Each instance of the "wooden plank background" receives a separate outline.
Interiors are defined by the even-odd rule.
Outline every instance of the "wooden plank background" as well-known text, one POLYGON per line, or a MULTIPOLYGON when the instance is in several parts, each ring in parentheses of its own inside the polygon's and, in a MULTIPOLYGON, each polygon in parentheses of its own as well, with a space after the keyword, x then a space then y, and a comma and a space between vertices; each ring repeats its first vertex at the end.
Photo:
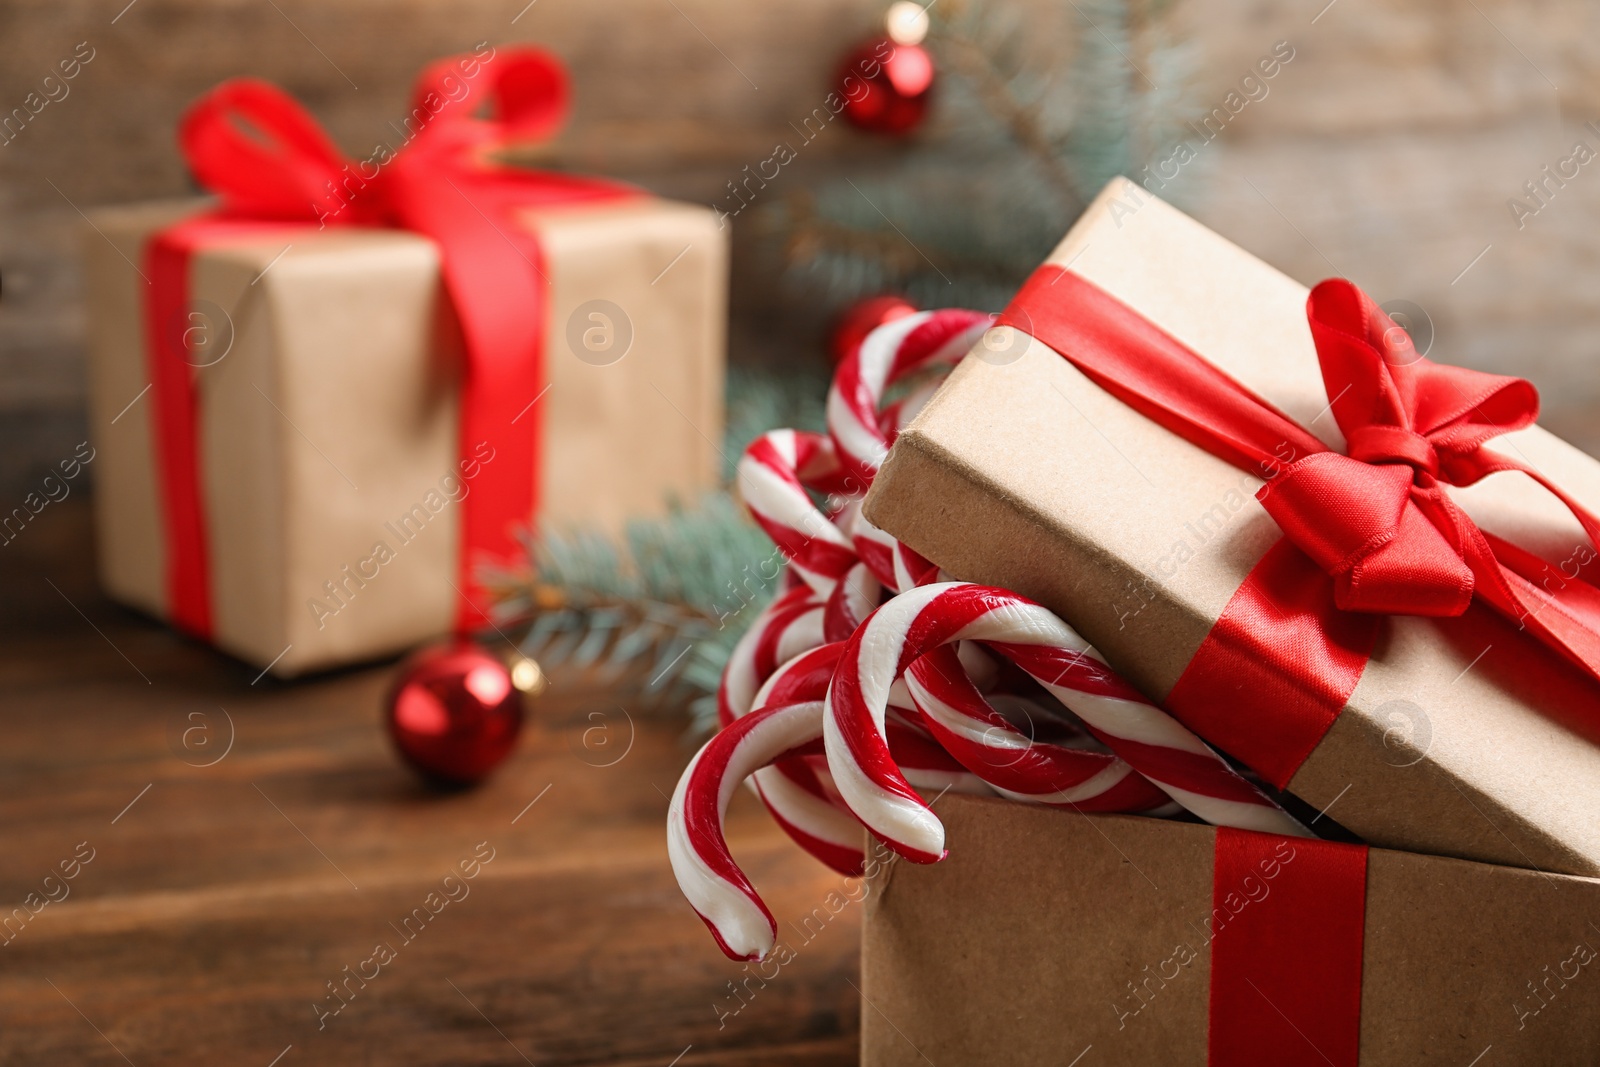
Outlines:
MULTIPOLYGON (((0 491, 17 498, 83 436, 82 307, 76 257, 79 208, 185 192, 171 132, 185 102, 222 78, 251 73, 278 81, 308 104, 347 151, 360 154, 405 113, 409 79, 426 59, 481 42, 538 42, 565 57, 575 75, 576 116, 551 153, 564 164, 631 177, 667 194, 714 203, 745 164, 761 160, 824 95, 841 52, 875 26, 884 0, 797 0, 783 5, 694 0, 270 0, 15 0, 0 7, 0 112, 14 107, 82 41, 95 51, 65 99, 47 106, 0 155, 0 491)), ((1175 193, 1206 222, 1305 282, 1345 272, 1381 298, 1414 301, 1433 318, 1441 358, 1529 376, 1544 390, 1549 427, 1593 451, 1600 448, 1600 430, 1586 414, 1600 396, 1592 339, 1600 314, 1600 177, 1586 166, 1519 229, 1507 202, 1581 140, 1600 151, 1600 136, 1583 125, 1600 117, 1600 9, 1585 0, 1222 0, 1173 6, 1192 48, 1194 103, 1208 111, 1278 39, 1292 43, 1296 58, 1186 171, 1175 193)), ((746 226, 737 225, 732 353, 738 361, 816 359, 826 323, 815 307, 786 298, 746 226)), ((837 125, 783 172, 793 187, 892 161, 901 151, 837 125)), ((1052 0, 1008 0, 1035 22, 1032 38, 1069 65, 1078 35, 1093 32, 1078 9, 1052 0)))
MULTIPOLYGON (((614 692, 576 679, 542 703, 517 759, 483 790, 441 798, 424 792, 392 761, 374 724, 388 672, 380 666, 284 688, 104 602, 94 590, 83 482, 0 551, 0 701, 9 742, 0 753, 0 905, 16 906, 82 841, 96 850, 61 904, 51 904, 0 949, 0 1063, 427 1063, 842 1064, 855 1061, 857 913, 847 909, 736 1016, 718 1025, 736 969, 722 959, 669 880, 661 835, 666 796, 686 756, 673 726, 636 715, 633 749, 613 767, 596 725, 621 729, 614 692), (496 854, 470 891, 319 1032, 313 1003, 481 840, 496 854), (172 736, 221 708, 233 719, 235 746, 216 766, 196 767, 172 736)), ((630 177, 664 193, 707 203, 823 97, 836 60, 881 14, 881 0, 795 0, 781 5, 682 0, 118 0, 15 0, 0 7, 0 114, 19 104, 56 62, 87 41, 96 58, 0 155, 0 509, 8 509, 83 438, 82 304, 76 257, 81 208, 185 192, 170 133, 185 102, 221 78, 248 72, 278 81, 310 105, 348 152, 360 152, 404 113, 409 78, 426 59, 482 41, 545 43, 570 62, 578 89, 575 122, 551 152, 563 164, 630 177)), ((1581 141, 1600 149, 1600 8, 1580 0, 1221 0, 1177 7, 1194 45, 1196 103, 1209 110, 1278 39, 1294 45, 1296 58, 1182 177, 1181 197, 1201 219, 1303 281, 1347 273, 1382 300, 1409 299, 1431 316, 1440 358, 1531 377, 1544 391, 1548 427, 1600 452, 1600 382, 1593 353, 1600 316, 1600 171, 1587 165, 1519 228, 1507 202, 1581 141)), ((785 296, 747 229, 736 225, 733 356, 740 361, 813 359, 825 317, 785 296)), ((732 821, 737 851, 782 917, 810 913, 839 881, 795 852, 741 794, 732 821)), ((899 151, 838 127, 784 172, 794 187, 894 161, 899 151)), ((1071 4, 1017 0, 1068 64, 1076 35, 1092 31, 1071 4)))
POLYGON ((303 684, 251 683, 257 672, 102 601, 81 561, 88 550, 88 510, 72 499, 43 513, 0 557, 9 608, 0 624, 0 694, 8 741, 0 755, 0 819, 7 858, 0 866, 0 924, 32 893, 63 898, 0 930, 0 1064, 382 1064, 841 1065, 855 1062, 860 904, 830 914, 824 903, 845 881, 798 852, 742 790, 729 823, 732 847, 779 917, 796 958, 765 980, 726 960, 678 892, 665 861, 666 801, 687 758, 680 719, 655 716, 612 689, 567 676, 538 704, 515 757, 481 790, 441 795, 422 786, 390 754, 378 714, 390 668, 357 669, 303 684), (491 861, 408 942, 395 930, 458 865, 490 849, 491 861), (342 984, 382 941, 396 954, 334 1017, 327 982, 342 984), (64 861, 93 851, 71 881, 44 882, 64 861))

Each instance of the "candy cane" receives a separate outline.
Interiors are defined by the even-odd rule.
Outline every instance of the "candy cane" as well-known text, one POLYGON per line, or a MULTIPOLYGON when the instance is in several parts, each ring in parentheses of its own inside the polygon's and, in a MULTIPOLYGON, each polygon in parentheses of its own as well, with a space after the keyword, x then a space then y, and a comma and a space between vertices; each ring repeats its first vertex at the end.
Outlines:
MULTIPOLYGON (((915 722, 895 716, 886 719, 885 733, 892 755, 904 771, 922 776, 921 786, 987 794, 993 792, 948 752, 938 745, 931 734, 915 722)), ((845 648, 844 641, 822 645, 803 653, 779 668, 762 688, 755 700, 758 707, 822 700, 845 648)), ((910 696, 902 691, 898 701, 891 695, 891 710, 915 710, 910 696)), ((825 780, 830 780, 819 744, 816 755, 806 754, 825 780)), ((828 795, 837 796, 831 789, 828 795)))
POLYGON ((828 642, 845 641, 879 605, 884 588, 865 563, 857 563, 842 577, 827 600, 822 617, 823 636, 828 642))
POLYGON ((718 690, 718 723, 724 726, 753 708, 756 693, 777 666, 807 648, 820 644, 823 609, 809 587, 801 586, 782 594, 760 612, 734 646, 724 670, 718 690))
MULTIPOLYGON (((1147 811, 1163 807, 1167 798, 1113 755, 1056 745, 1020 732, 994 710, 973 683, 953 648, 941 648, 917 661, 906 674, 907 691, 897 684, 891 692, 886 731, 895 763, 918 790, 988 793, 988 786, 1013 799, 1074 806, 1086 811, 1147 811), (896 708, 920 712, 924 719, 908 721, 891 715, 896 708), (916 722, 926 720, 933 733, 919 738, 916 722)), ((796 759, 755 775, 756 787, 781 825, 816 856, 843 873, 853 873, 860 857, 858 823, 841 804, 832 804, 838 794, 825 767, 796 759)), ((843 645, 827 645, 799 655, 773 673, 750 703, 757 706, 822 698, 843 645)), ((1036 704, 1013 697, 1006 702, 1031 714, 1040 710, 1036 704)), ((841 599, 848 586, 842 582, 830 603, 830 611, 841 599)), ((846 638, 860 624, 858 619, 844 621, 846 638)), ((973 664, 978 673, 993 673, 987 664, 973 664)))
MULTIPOLYGON (((805 850, 830 867, 848 876, 859 875, 863 860, 860 823, 843 803, 820 755, 795 755, 752 773, 751 783, 780 827, 805 850)), ((753 707, 821 701, 843 646, 841 642, 812 648, 790 659, 771 673, 752 700, 753 707)), ((821 738, 819 717, 809 743, 821 738)))
POLYGON ((837 450, 837 460, 859 485, 854 491, 864 494, 887 453, 891 438, 881 420, 880 412, 888 386, 917 370, 951 365, 963 357, 987 329, 993 317, 979 312, 958 309, 916 313, 887 323, 870 332, 856 353, 844 360, 837 369, 826 405, 828 427, 837 450))
MULTIPOLYGON (((789 752, 800 750, 820 736, 823 716, 822 701, 769 706, 742 717, 710 739, 691 761, 678 783, 668 809, 667 830, 669 860, 679 886, 724 953, 734 960, 760 959, 770 953, 776 942, 776 924, 772 915, 730 853, 722 829, 727 807, 739 781, 789 752)), ((859 823, 856 827, 853 849, 859 862, 861 851, 859 823)))
MULTIPOLYGON (((782 697, 787 702, 803 699, 820 700, 837 659, 838 648, 823 662, 806 655, 823 642, 823 606, 817 603, 809 587, 801 586, 778 598, 760 614, 733 648, 718 691, 718 719, 724 728, 754 708, 773 701, 769 694, 775 681, 789 680, 782 697), (780 666, 794 660, 787 675, 780 674, 780 666)), ((828 866, 846 875, 860 874, 862 859, 860 824, 845 807, 825 769, 825 759, 819 754, 811 762, 797 758, 782 761, 772 775, 750 783, 775 821, 802 848, 828 866)))
POLYGON ((882 736, 889 691, 897 675, 928 651, 954 640, 980 640, 1012 659, 1080 718, 1090 732, 1183 807, 1213 824, 1304 836, 1307 832, 1197 737, 1114 674, 1077 633, 1045 608, 1008 591, 962 583, 936 583, 904 592, 877 610, 848 641, 825 700, 824 746, 837 787, 852 811, 891 848, 915 862, 934 862, 944 856, 944 827, 895 766, 882 736))
MULTIPOLYGON (((668 812, 668 856, 681 889, 725 953, 737 961, 764 957, 775 944, 776 925, 771 913, 731 856, 723 831, 726 809, 739 782, 750 775, 782 828, 796 841, 843 874, 859 875, 863 862, 861 826, 847 811, 833 804, 825 772, 807 778, 803 771, 816 771, 806 760, 823 736, 823 700, 786 701, 809 694, 821 696, 845 647, 837 644, 815 648, 780 668, 758 694, 759 709, 738 717, 701 747, 678 782, 668 812)), ((933 744, 920 745, 915 733, 889 725, 887 743, 911 776, 925 777, 924 788, 989 793, 989 789, 933 744)))
MULTIPOLYGON (((908 781, 921 791, 987 793, 991 785, 1004 795, 1044 803, 1071 804, 1090 811, 1137 811, 1153 809, 1165 799, 1111 756, 1060 749, 1016 732, 987 705, 950 648, 931 681, 932 655, 914 665, 906 680, 924 677, 920 692, 905 692, 897 682, 890 706, 913 711, 920 707, 934 722, 935 734, 927 739, 916 737, 912 725, 893 716, 887 721, 892 754, 908 781), (936 699, 930 690, 943 684, 936 699)), ((718 697, 723 724, 757 706, 821 698, 839 653, 791 655, 793 651, 816 643, 813 622, 817 609, 802 590, 785 595, 763 612, 734 650, 718 697), (780 669, 774 666, 779 659, 791 660, 780 669)), ((788 759, 751 782, 777 823, 804 849, 829 866, 847 875, 858 873, 861 861, 859 825, 842 802, 821 760, 788 759)), ((876 604, 877 584, 859 563, 836 588, 823 617, 824 636, 833 641, 848 637, 876 604)), ((962 646, 972 670, 981 676, 994 671, 970 643, 962 646)))
MULTIPOLYGON (((857 352, 840 364, 828 396, 827 411, 829 430, 835 446, 835 461, 865 494, 895 435, 933 395, 937 382, 921 388, 899 403, 883 408, 884 394, 892 383, 922 369, 948 366, 961 359, 988 327, 992 316, 973 311, 949 310, 921 313, 896 320, 872 331, 857 352)), ((848 528, 855 552, 885 586, 896 592, 933 580, 938 568, 869 522, 857 509, 848 528)))
MULTIPOLYGON (((954 647, 944 646, 934 649, 911 664, 905 675, 909 692, 938 744, 1007 798, 1098 812, 1136 812, 1161 808, 1169 802, 1165 794, 1135 772, 1125 761, 1111 754, 1053 742, 1019 730, 987 701, 965 672, 954 647)), ((1018 700, 1013 705, 1033 717, 1038 706, 1018 700)))
POLYGON ((938 569, 935 565, 867 520, 858 508, 852 517, 849 529, 852 546, 861 560, 884 586, 893 591, 898 592, 936 580, 938 569))
POLYGON ((821 701, 767 707, 734 720, 710 739, 692 759, 678 783, 669 805, 667 824, 669 860, 681 890, 707 926, 723 952, 736 961, 763 958, 775 945, 776 923, 747 878, 733 860, 721 830, 729 801, 741 780, 790 751, 814 741, 820 729, 823 711, 821 701))
MULTIPOLYGON (((992 710, 970 681, 953 648, 945 648, 917 662, 907 676, 910 683, 920 674, 927 680, 890 705, 922 709, 940 722, 932 737, 924 737, 908 723, 890 717, 884 726, 891 754, 907 781, 924 794, 952 791, 981 795, 995 791, 1015 799, 1075 806, 1087 811, 1150 811, 1165 803, 1165 796, 1131 772, 1125 762, 1101 753, 1076 751, 1036 741, 1014 729, 992 710)), ((842 801, 823 760, 795 756, 756 772, 751 782, 779 826, 806 851, 847 877, 861 873, 860 825, 842 801)), ((843 646, 833 643, 802 653, 776 670, 749 703, 757 706, 822 699, 843 646)))
MULTIPOLYGON (((777 823, 802 847, 830 867, 848 876, 860 875, 863 860, 861 825, 841 799, 821 753, 796 754, 754 772, 751 781, 777 823)), ((946 790, 986 796, 994 791, 922 731, 902 721, 886 721, 886 739, 898 765, 915 787, 937 794, 946 790)), ((799 655, 775 671, 754 699, 757 707, 822 700, 844 646, 841 642, 819 646, 799 655)), ((819 713, 813 742, 821 740, 821 721, 819 713)))
MULTIPOLYGON (((822 643, 824 607, 816 601, 813 591, 803 584, 779 596, 760 612, 732 650, 718 689, 718 718, 724 728, 756 706, 758 696, 781 665, 822 643)), ((860 826, 838 797, 830 779, 819 780, 827 774, 798 759, 783 761, 780 773, 764 783, 752 780, 751 784, 776 822, 797 844, 825 864, 847 875, 859 873, 861 867, 860 826)), ((821 678, 812 682, 810 699, 820 700, 838 653, 833 653, 821 678)))
POLYGON ((802 579, 823 599, 860 558, 889 589, 899 591, 934 577, 933 565, 859 516, 859 504, 893 435, 932 397, 935 382, 880 411, 884 390, 897 379, 920 368, 947 365, 961 357, 988 324, 990 317, 974 312, 945 311, 916 315, 882 327, 841 367, 829 399, 830 436, 780 429, 760 436, 748 446, 737 467, 736 482, 741 497, 759 525, 771 537, 802 579), (815 506, 807 488, 845 497, 845 507, 831 519, 815 506), (845 465, 838 441, 851 440, 862 453, 845 465))
POLYGON ((749 445, 737 465, 736 484, 741 497, 757 523, 768 534, 804 581, 822 598, 826 598, 840 578, 858 561, 848 536, 813 504, 801 475, 806 473, 816 480, 828 480, 839 470, 832 440, 823 435, 792 430, 775 430, 758 437, 749 445))

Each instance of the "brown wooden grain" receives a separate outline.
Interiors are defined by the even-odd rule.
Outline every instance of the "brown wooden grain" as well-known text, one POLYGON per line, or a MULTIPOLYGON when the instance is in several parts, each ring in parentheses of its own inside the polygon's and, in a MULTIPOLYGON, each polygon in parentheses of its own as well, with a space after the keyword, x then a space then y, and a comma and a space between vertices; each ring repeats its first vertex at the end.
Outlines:
MULTIPOLYGON (((0 915, 7 914, 84 840, 96 850, 62 902, 49 904, 0 949, 0 1064, 272 1064, 364 1064, 671 1064, 844 1064, 856 1061, 858 913, 847 909, 808 942, 797 930, 785 935, 799 955, 767 984, 752 979, 739 1012, 725 984, 746 974, 722 957, 671 881, 662 834, 667 798, 689 751, 680 743, 681 717, 637 705, 625 691, 558 675, 512 760, 480 790, 444 795, 423 788, 392 757, 379 727, 379 704, 393 669, 383 664, 296 684, 250 683, 256 672, 104 602, 93 589, 86 508, 73 499, 47 511, 1 554, 0 692, 7 742, 0 754, 0 915), (392 928, 484 840, 495 852, 462 900, 448 904, 409 944, 392 928), (381 941, 397 956, 320 1029, 315 1004, 381 941), (214 766, 173 740, 196 710, 221 723, 220 707, 233 719, 235 744, 214 766)), ((742 793, 729 822, 735 850, 781 919, 809 913, 841 880, 796 851, 742 793)))
MULTIPOLYGON (((530 42, 557 52, 573 70, 574 121, 544 155, 563 166, 628 178, 664 195, 731 208, 728 185, 787 142, 799 153, 755 207, 846 176, 868 180, 942 142, 940 111, 924 138, 890 144, 835 123, 813 142, 801 142, 793 127, 822 102, 843 51, 877 26, 887 0, 809 0, 775 5, 709 0, 609 0, 599 3, 456 0, 274 0, 273 4, 179 0, 66 0, 17 0, 0 6, 0 114, 9 114, 81 40, 97 51, 62 101, 47 105, 0 154, 0 495, 9 509, 82 439, 84 307, 78 254, 82 207, 180 195, 191 189, 173 142, 174 123, 193 96, 226 77, 247 74, 276 80, 305 102, 346 152, 364 158, 406 113, 411 80, 422 62, 488 39, 498 47, 530 42)), ((1346 274, 1381 301, 1405 300, 1421 307, 1435 327, 1437 359, 1531 378, 1545 395, 1544 425, 1589 451, 1600 451, 1600 379, 1592 371, 1600 181, 1587 166, 1530 220, 1515 217, 1509 203, 1581 141, 1594 149, 1600 106, 1600 7, 1585 0, 1474 0, 1381 0, 1361 6, 1297 0, 1226 0, 1169 6, 1194 66, 1189 102, 1200 115, 1220 106, 1279 40, 1291 43, 1297 56, 1162 195, 1301 282, 1346 274)), ((783 365, 820 361, 830 312, 810 289, 780 284, 779 257, 752 210, 735 219, 730 351, 737 362, 783 365)), ((1090 30, 1083 5, 1010 0, 990 5, 1018 18, 1058 78, 1071 74, 1090 30)), ((1184 87, 1150 67, 1166 98, 1184 87)), ((895 224, 914 234, 918 228, 892 206, 895 224)), ((1171 159, 1178 134, 1155 154, 1171 159)))

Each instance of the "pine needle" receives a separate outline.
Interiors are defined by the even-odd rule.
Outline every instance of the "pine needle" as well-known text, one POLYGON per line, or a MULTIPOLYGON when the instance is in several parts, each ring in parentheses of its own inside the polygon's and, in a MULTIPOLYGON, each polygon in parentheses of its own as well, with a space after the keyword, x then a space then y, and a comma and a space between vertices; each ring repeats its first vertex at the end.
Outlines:
POLYGON ((1188 108, 1191 60, 1171 31, 1167 0, 1069 0, 1054 11, 1030 5, 1027 11, 988 0, 945 0, 929 7, 933 27, 927 43, 942 74, 936 114, 908 151, 874 171, 807 190, 765 209, 764 228, 780 234, 789 281, 809 298, 842 305, 866 295, 894 291, 928 307, 960 305, 995 311, 1005 304, 1101 187, 1118 173, 1137 178, 1142 168, 1171 149, 1188 108))
MULTIPOLYGON (((487 570, 480 576, 496 596, 495 620, 502 626, 526 625, 520 650, 547 670, 592 668, 610 684, 632 676, 650 707, 688 709, 694 736, 715 728, 715 693, 732 647, 783 582, 787 563, 726 487, 691 502, 670 502, 665 514, 629 521, 618 535, 590 528, 546 529, 526 540, 527 566, 515 571, 487 570)), ((725 481, 732 482, 732 465, 755 436, 779 426, 822 427, 826 383, 819 377, 734 369, 729 376, 725 481)))

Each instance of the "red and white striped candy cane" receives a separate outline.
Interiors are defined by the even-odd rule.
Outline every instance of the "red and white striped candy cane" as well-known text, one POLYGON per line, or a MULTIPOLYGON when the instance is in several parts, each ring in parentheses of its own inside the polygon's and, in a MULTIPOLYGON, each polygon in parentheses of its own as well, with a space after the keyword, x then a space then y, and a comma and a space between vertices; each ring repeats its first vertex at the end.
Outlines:
MULTIPOLYGON (((724 728, 756 707, 757 697, 780 666, 823 643, 823 607, 808 586, 801 585, 781 595, 760 612, 732 650, 718 689, 718 719, 724 728)), ((765 784, 752 780, 752 785, 779 826, 803 848, 825 864, 847 875, 860 872, 861 856, 859 823, 839 799, 826 774, 824 757, 817 755, 809 762, 798 758, 781 761, 779 774, 765 784)), ((813 692, 807 699, 820 700, 838 651, 833 652, 820 679, 812 683, 813 692)))
POLYGON ((846 534, 857 556, 877 582, 891 593, 936 580, 937 570, 936 566, 871 523, 862 513, 862 497, 847 497, 832 517, 833 524, 846 534))
MULTIPOLYGON (((938 744, 931 733, 901 715, 887 717, 885 735, 895 761, 918 788, 941 792, 947 790, 985 795, 994 791, 938 744)), ((780 667, 762 688, 756 699, 757 707, 822 700, 846 645, 837 641, 814 648, 780 667)), ((828 796, 838 799, 827 770, 820 743, 814 756, 808 752, 804 757, 815 768, 828 796)), ((897 701, 891 697, 891 711, 916 711, 907 693, 897 701)), ((861 825, 850 815, 856 831, 861 825)), ((840 810, 848 813, 841 800, 840 810)))
POLYGON ((859 557, 890 590, 900 590, 933 578, 935 567, 859 516, 859 503, 893 437, 933 393, 931 385, 880 411, 885 390, 896 380, 923 368, 952 365, 981 336, 991 317, 972 311, 922 312, 877 329, 839 369, 828 401, 829 436, 790 430, 770 431, 749 444, 737 467, 736 481, 740 495, 759 525, 773 539, 800 577, 824 599, 859 557), (848 503, 832 519, 815 507, 807 488, 845 497, 848 503), (857 450, 845 463, 844 441, 857 450))
MULTIPOLYGON (((795 753, 753 773, 752 783, 778 824, 804 849, 829 866, 847 876, 859 875, 862 862, 861 825, 839 796, 821 750, 821 718, 818 714, 815 752, 795 753)), ((897 765, 916 788, 935 794, 950 791, 981 795, 993 794, 993 790, 940 746, 929 734, 901 720, 887 720, 885 735, 897 765)), ((840 641, 813 648, 781 666, 763 686, 754 701, 757 707, 822 700, 844 646, 840 641)))
POLYGON ((979 640, 1016 662, 1076 715, 1094 736, 1183 807, 1213 824, 1303 836, 1308 832, 1192 733, 1116 675, 1072 628, 1043 607, 1006 590, 961 583, 937 583, 902 593, 877 610, 847 643, 828 692, 823 726, 828 765, 842 796, 858 818, 895 851, 916 862, 935 862, 945 854, 943 826, 896 768, 883 736, 886 705, 895 678, 925 653, 954 640, 979 640))
MULTIPOLYGON (((884 394, 893 383, 922 369, 953 366, 988 329, 992 316, 975 311, 945 310, 919 313, 886 324, 870 333, 858 351, 840 365, 829 393, 827 411, 829 431, 836 449, 836 460, 858 493, 865 495, 895 435, 933 395, 935 382, 895 405, 884 406, 884 394)), ((848 528, 856 553, 886 587, 898 592, 935 579, 937 567, 866 520, 856 508, 848 528)))
POLYGON ((710 739, 690 761, 670 800, 667 823, 669 861, 682 892, 708 927, 719 946, 733 960, 763 958, 774 946, 777 926, 771 914, 730 854, 722 829, 727 807, 739 783, 758 769, 816 740, 823 708, 820 701, 765 707, 734 720, 710 739))
MULTIPOLYGON (((710 930, 721 950, 734 960, 762 959, 775 946, 776 924, 771 913, 731 855, 722 830, 726 810, 739 781, 785 755, 804 750, 820 736, 823 712, 820 700, 796 704, 767 706, 741 718, 711 738, 693 759, 679 781, 669 806, 667 829, 669 860, 681 890, 710 930)), ((853 851, 859 865, 861 855, 860 826, 854 823, 853 851)))
POLYGON ((886 455, 893 436, 881 416, 886 391, 895 382, 918 370, 951 365, 960 360, 989 327, 993 317, 981 312, 952 309, 913 314, 882 325, 869 333, 856 353, 844 360, 836 370, 826 409, 829 430, 837 450, 837 460, 857 484, 852 491, 863 495, 886 455))
MULTIPOLYGON (((824 606, 818 603, 812 590, 803 585, 784 594, 762 610, 732 650, 718 689, 718 722, 724 727, 761 704, 822 699, 839 650, 836 646, 824 661, 801 655, 825 643, 824 606), (783 682, 783 688, 773 696, 773 685, 783 682), (775 673, 787 663, 787 674, 775 673)), ((768 775, 751 783, 776 822, 804 849, 830 867, 848 875, 859 873, 861 862, 860 825, 838 797, 820 752, 811 760, 785 759, 768 775)), ((859 563, 853 576, 839 582, 830 604, 845 638, 877 603, 878 585, 859 563), (872 603, 857 602, 856 590, 869 594, 872 603)), ((908 776, 920 785, 953 786, 972 792, 985 789, 947 754, 936 760, 924 745, 920 755, 903 764, 908 776)), ((898 755, 908 748, 903 740, 894 746, 898 755)))
MULTIPOLYGON (((914 713, 910 721, 893 714, 886 721, 893 757, 908 781, 920 791, 988 792, 984 783, 1015 799, 1076 806, 1087 811, 1148 811, 1162 806, 1167 799, 1114 756, 1059 747, 1015 730, 983 699, 951 647, 924 656, 906 675, 908 685, 922 677, 921 690, 894 685, 890 707, 914 713), (917 730, 919 707, 934 733, 917 730)), ((788 653, 811 642, 811 625, 797 643, 792 618, 810 624, 816 609, 802 592, 790 594, 765 611, 733 653, 720 695, 724 723, 756 706, 822 698, 840 647, 789 657, 788 653), (789 658, 780 670, 777 660, 789 658)), ((858 823, 841 801, 822 760, 789 759, 752 781, 777 822, 806 850, 841 873, 855 873, 861 861, 858 823)), ((823 616, 823 638, 843 642, 877 605, 878 585, 859 563, 834 590, 823 616)), ((971 643, 962 646, 981 677, 993 668, 971 643)))
POLYGON ((742 499, 759 525, 773 539, 796 572, 817 595, 826 599, 859 559, 890 590, 897 591, 934 579, 937 567, 872 524, 860 514, 860 498, 848 498, 836 515, 830 517, 816 507, 806 489, 817 485, 799 474, 799 464, 821 456, 832 462, 832 441, 817 435, 784 430, 769 433, 753 441, 738 465, 738 485, 742 499))
POLYGON ((809 587, 800 586, 781 595, 759 612, 747 630, 736 643, 725 666, 718 690, 718 724, 725 725, 753 708, 756 693, 777 667, 807 649, 822 643, 824 607, 809 587))
MULTIPOLYGON (((821 725, 819 713, 815 736, 808 738, 809 752, 798 752, 752 773, 750 782, 778 824, 801 847, 828 866, 848 876, 859 875, 863 860, 860 823, 842 802, 826 768, 825 756, 817 751, 821 725)), ((837 642, 805 650, 773 670, 751 702, 754 708, 803 703, 818 703, 822 699, 843 645, 837 642)))
POLYGON ((790 562, 796 572, 823 600, 831 593, 834 585, 858 560, 847 534, 817 508, 807 492, 807 484, 833 482, 839 471, 833 442, 824 435, 792 430, 774 430, 760 436, 749 445, 737 465, 736 484, 741 497, 754 518, 790 562))
POLYGON ((887 589, 898 592, 937 580, 938 568, 919 554, 872 524, 857 508, 849 528, 852 545, 862 561, 887 589))
MULTIPOLYGON (((727 955, 740 960, 762 957, 773 948, 776 927, 772 915, 732 857, 723 832, 726 809, 739 782, 750 775, 782 828, 806 849, 846 875, 859 875, 863 863, 861 825, 837 801, 830 778, 810 764, 823 734, 823 700, 790 700, 808 695, 821 697, 844 646, 826 645, 801 655, 774 674, 757 698, 764 706, 734 720, 705 744, 679 779, 668 812, 668 855, 681 889, 727 955)), ((887 744, 912 779, 935 794, 950 790, 984 793, 991 791, 934 744, 898 723, 887 729, 887 744)))
POLYGON ((842 577, 829 597, 824 608, 822 624, 824 638, 830 642, 846 640, 882 601, 883 586, 864 562, 858 562, 842 577))
POLYGON ((1012 702, 1033 718, 1033 729, 1024 733, 999 713, 973 684, 952 645, 944 645, 927 653, 910 665, 905 676, 907 688, 934 739, 955 758, 1006 797, 1029 802, 1072 807, 1089 812, 1141 812, 1164 808, 1169 802, 1166 795, 1114 754, 1053 742, 1037 735, 1050 724, 1036 704, 1012 702))

